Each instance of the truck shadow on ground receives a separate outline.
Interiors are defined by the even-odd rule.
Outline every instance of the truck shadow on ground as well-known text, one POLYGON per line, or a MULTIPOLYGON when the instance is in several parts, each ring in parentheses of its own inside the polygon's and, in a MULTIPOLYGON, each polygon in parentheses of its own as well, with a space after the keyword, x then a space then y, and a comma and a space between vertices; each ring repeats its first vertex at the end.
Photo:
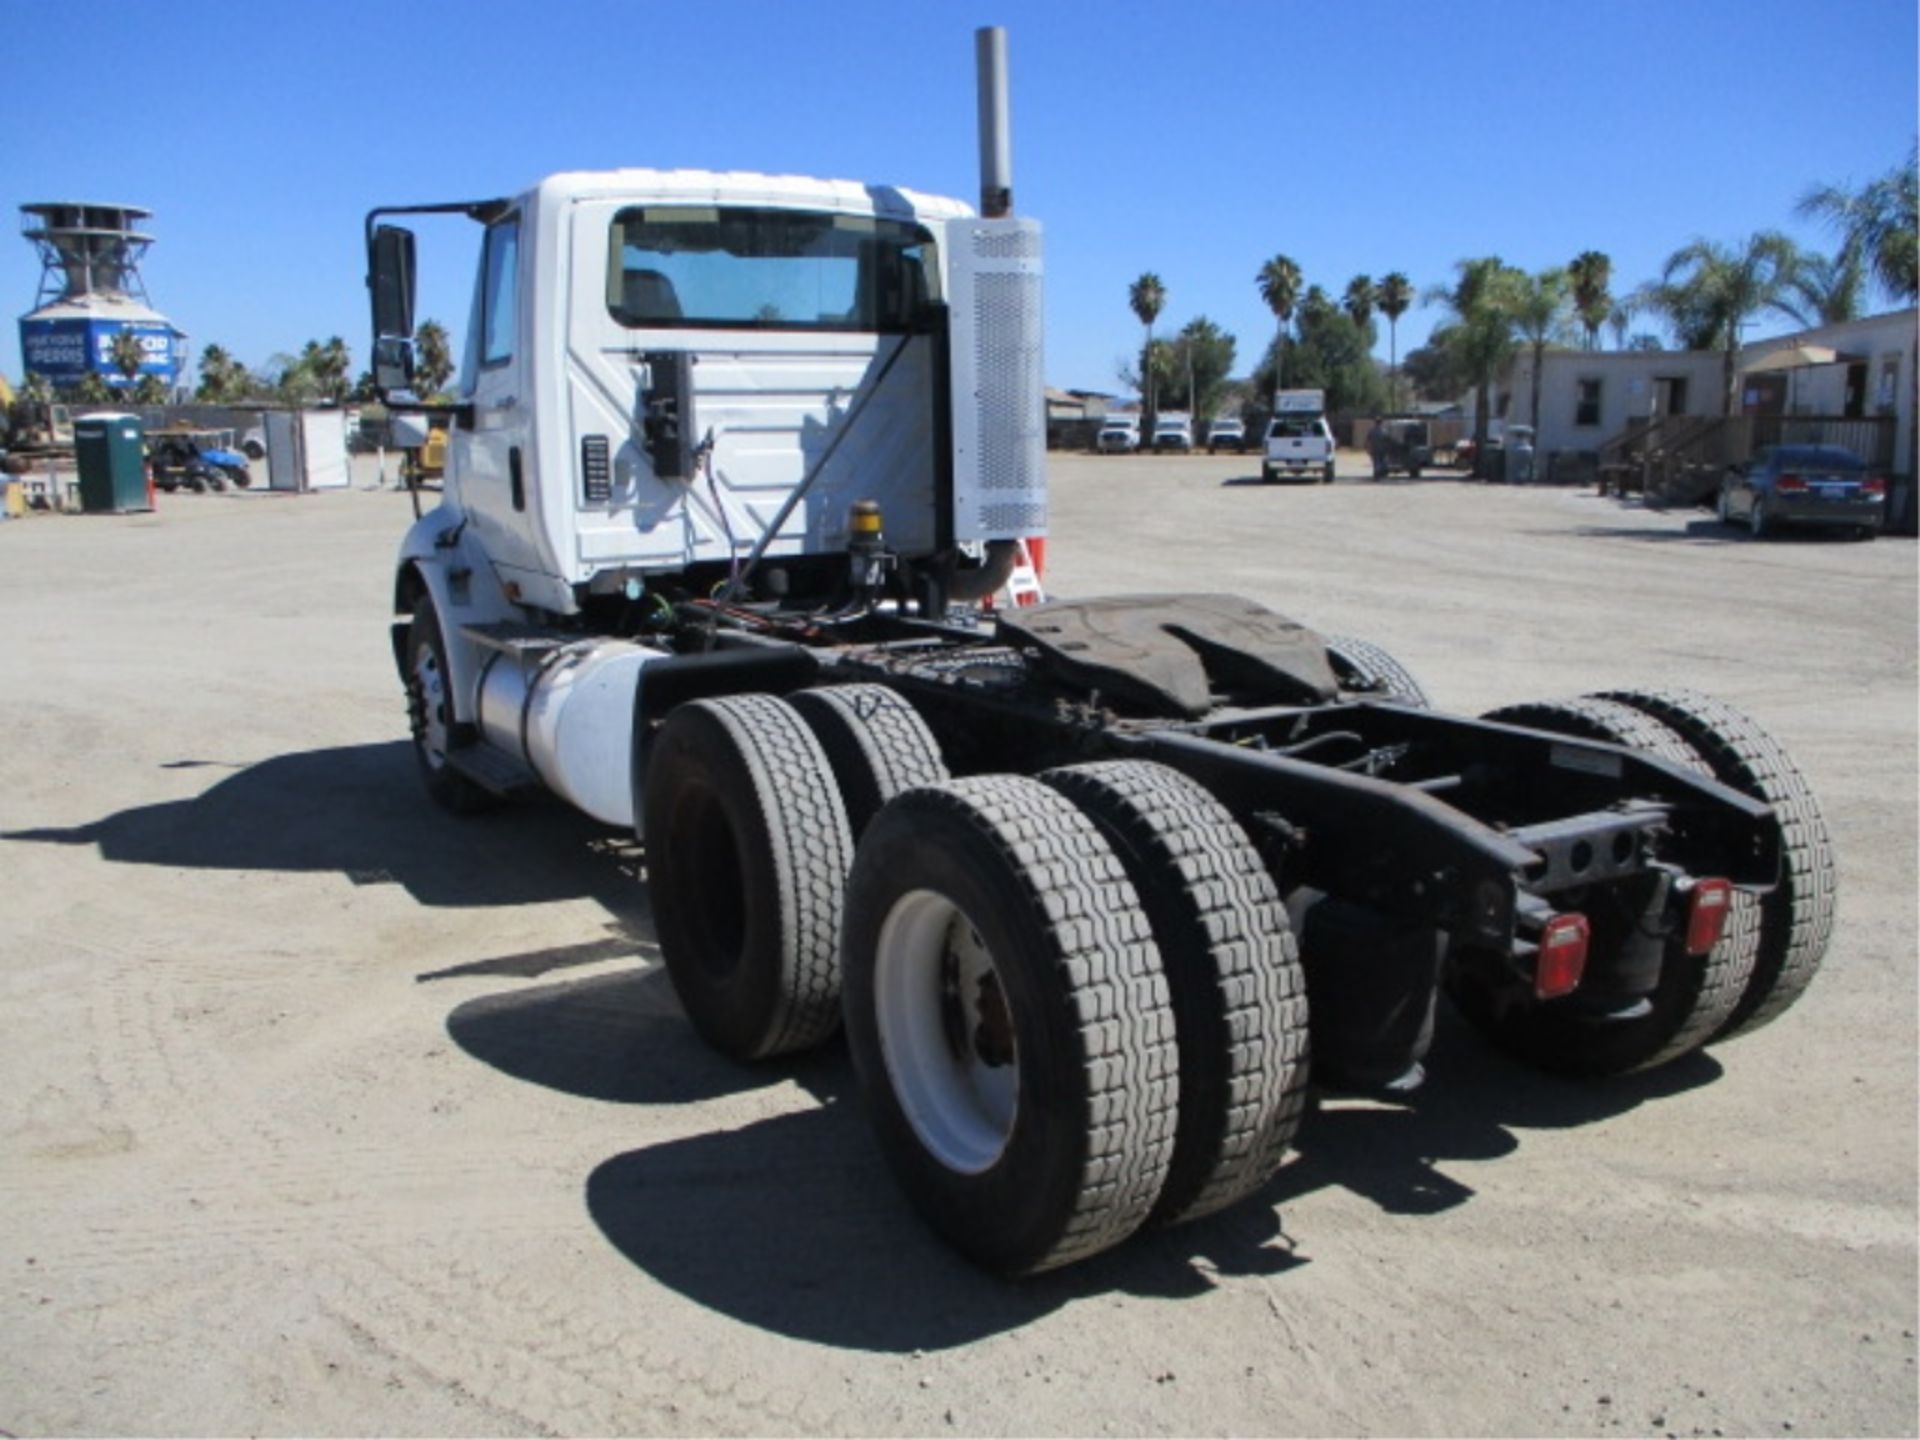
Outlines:
MULTIPOLYGON (((198 796, 125 809, 85 825, 0 831, 0 840, 96 847, 103 858, 116 863, 238 871, 339 872, 357 884, 399 883, 424 906, 490 907, 592 897, 620 917, 644 911, 635 844, 556 802, 527 802, 495 814, 455 817, 424 801, 410 741, 400 741, 290 753, 227 773, 198 796)), ((163 765, 165 770, 224 769, 223 762, 187 757, 163 765)))
POLYGON ((1481 1047, 1455 1023, 1443 1024, 1429 1087, 1404 1107, 1329 1099, 1307 1117, 1293 1157, 1262 1194, 1216 1217, 1143 1236, 1089 1262, 1019 1283, 995 1279, 962 1261, 924 1228, 891 1178, 860 1110, 850 1062, 838 1042, 806 1056, 760 1065, 737 1065, 705 1049, 682 1015, 663 969, 597 976, 471 1000, 452 1010, 447 1031, 466 1052, 516 1078, 591 1101, 666 1107, 718 1101, 792 1084, 815 1103, 766 1117, 763 1107, 792 1099, 743 1102, 759 1119, 614 1155, 585 1181, 586 1212, 618 1253, 660 1283, 719 1313, 786 1336, 847 1348, 893 1352, 954 1347, 1018 1327, 1066 1305, 1119 1291, 1168 1299, 1203 1293, 1229 1277, 1264 1276, 1284 1286, 1286 1272, 1311 1261, 1312 1239, 1294 1206, 1319 1190, 1345 1190, 1392 1214, 1420 1218, 1466 1203, 1475 1191, 1446 1167, 1507 1156, 1521 1143, 1516 1130, 1575 1126, 1617 1117, 1649 1099, 1709 1082, 1720 1070, 1704 1057, 1601 1087, 1560 1081, 1516 1067, 1481 1047))

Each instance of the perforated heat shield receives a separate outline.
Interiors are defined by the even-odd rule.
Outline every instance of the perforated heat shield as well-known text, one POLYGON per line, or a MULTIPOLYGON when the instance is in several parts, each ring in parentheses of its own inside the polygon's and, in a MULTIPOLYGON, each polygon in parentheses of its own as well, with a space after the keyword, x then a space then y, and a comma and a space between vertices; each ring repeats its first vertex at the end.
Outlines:
POLYGON ((1047 526, 1041 229, 1034 220, 965 218, 948 223, 954 476, 954 538, 963 542, 1044 536, 1047 526))

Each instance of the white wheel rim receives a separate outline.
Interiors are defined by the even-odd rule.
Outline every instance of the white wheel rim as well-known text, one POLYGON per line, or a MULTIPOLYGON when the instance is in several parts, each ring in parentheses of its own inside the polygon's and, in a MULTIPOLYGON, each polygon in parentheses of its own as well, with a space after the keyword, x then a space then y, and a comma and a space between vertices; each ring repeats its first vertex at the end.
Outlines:
POLYGON ((874 975, 875 1014, 882 1052, 897 1103, 923 1145, 944 1167, 977 1175, 1000 1158, 1012 1133, 1018 1109, 1019 1063, 1004 983, 976 927, 959 907, 935 892, 918 889, 897 900, 879 933, 874 975))
POLYGON ((440 665, 432 648, 423 644, 416 652, 413 673, 418 692, 419 715, 419 742, 429 767, 437 771, 444 763, 448 740, 446 718, 446 687, 440 665))

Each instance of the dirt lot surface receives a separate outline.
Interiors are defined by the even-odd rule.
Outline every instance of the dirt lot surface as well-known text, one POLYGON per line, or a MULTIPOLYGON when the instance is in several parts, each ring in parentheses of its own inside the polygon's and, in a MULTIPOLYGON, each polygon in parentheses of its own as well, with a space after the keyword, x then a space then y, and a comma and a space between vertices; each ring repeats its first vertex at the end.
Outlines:
POLYGON ((1427 481, 1263 488, 1246 460, 1064 457, 1057 465, 1049 580, 1060 593, 1226 589, 1396 652, 1452 710, 1628 683, 1691 684, 1744 706, 1789 746, 1824 802, 1841 860, 1841 920, 1825 969, 1797 1010, 1755 1035, 1644 1078, 1588 1087, 1542 1078, 1493 1055, 1448 1020, 1415 1104, 1330 1103, 1303 1129, 1298 1154, 1258 1202, 1026 1285, 988 1280, 923 1231, 881 1167, 839 1046, 802 1062, 741 1069, 696 1044, 660 971, 634 847, 551 805, 463 823, 433 810, 417 786, 387 636, 390 562, 408 507, 394 492, 164 498, 157 516, 32 519, 0 525, 0 991, 7 1023, 0 1055, 0 1429, 12 1433, 1070 1433, 1913 1434, 1916 1423, 1916 562, 1913 542, 1749 541, 1705 519, 1562 491, 1427 481))

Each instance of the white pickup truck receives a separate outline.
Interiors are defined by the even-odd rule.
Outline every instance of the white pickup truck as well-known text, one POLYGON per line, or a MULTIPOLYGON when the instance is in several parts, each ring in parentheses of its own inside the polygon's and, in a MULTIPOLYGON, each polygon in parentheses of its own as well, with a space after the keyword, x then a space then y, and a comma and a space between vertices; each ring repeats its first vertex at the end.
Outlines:
POLYGON ((1274 414, 1269 426, 1262 466, 1262 482, 1271 483, 1284 477, 1332 484, 1334 477, 1334 441, 1324 413, 1324 392, 1320 390, 1291 390, 1277 393, 1274 414))

